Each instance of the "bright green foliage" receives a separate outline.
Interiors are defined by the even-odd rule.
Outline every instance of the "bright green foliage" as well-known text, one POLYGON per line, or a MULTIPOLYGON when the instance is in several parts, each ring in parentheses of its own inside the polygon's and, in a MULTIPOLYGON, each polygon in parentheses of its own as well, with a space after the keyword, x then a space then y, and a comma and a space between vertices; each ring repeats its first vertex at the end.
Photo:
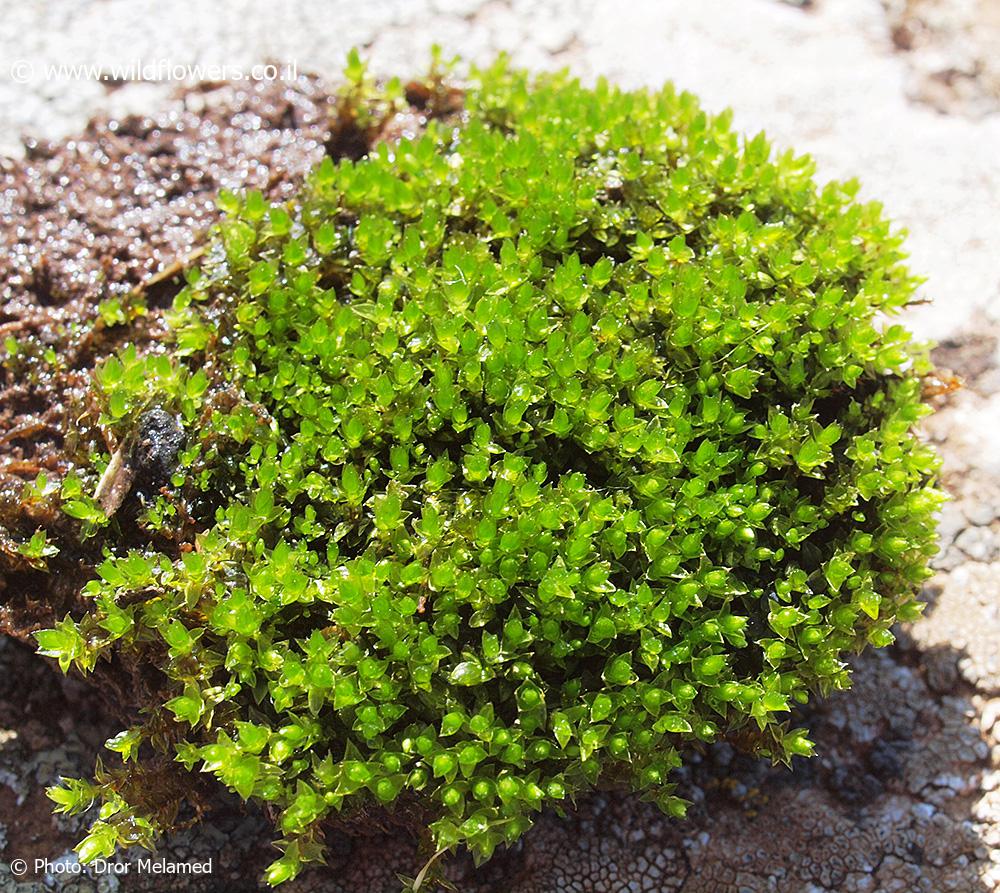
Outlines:
MULTIPOLYGON (((814 185, 811 162, 732 133, 728 114, 706 115, 689 94, 588 89, 560 74, 533 79, 500 65, 470 77, 463 122, 433 123, 418 140, 380 146, 364 160, 321 163, 296 202, 272 207, 257 194, 221 197, 229 214, 175 309, 176 361, 149 366, 187 421, 189 445, 174 483, 202 530, 190 552, 127 552, 107 527, 109 556, 87 589, 93 612, 41 635, 46 652, 86 667, 112 649, 158 666, 168 684, 149 720, 112 744, 130 762, 161 750, 240 794, 276 805, 283 855, 268 875, 277 884, 320 855, 324 819, 363 805, 386 804, 427 815, 434 850, 464 843, 482 858, 523 833, 535 812, 603 783, 633 787, 681 815, 669 778, 683 748, 749 728, 758 750, 779 760, 812 752, 805 730, 788 728, 790 706, 849 683, 844 653, 891 641, 890 624, 917 616, 915 597, 933 550, 934 454, 914 436, 927 360, 902 328, 880 320, 908 303, 915 283, 878 205, 855 203, 855 184, 814 185)), ((57 794, 64 809, 109 797, 113 805, 87 846, 104 854, 141 804, 122 805, 112 788, 77 784, 57 794)), ((110 423, 133 414, 130 358, 101 372, 110 423)), ((173 522, 161 502, 146 523, 168 529, 173 522)))

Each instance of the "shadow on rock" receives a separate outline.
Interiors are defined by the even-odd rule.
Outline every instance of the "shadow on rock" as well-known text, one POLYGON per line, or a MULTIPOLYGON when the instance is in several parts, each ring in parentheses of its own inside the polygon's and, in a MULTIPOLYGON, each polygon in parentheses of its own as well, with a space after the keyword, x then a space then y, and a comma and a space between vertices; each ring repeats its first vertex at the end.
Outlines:
MULTIPOLYGON (((810 727, 819 756, 796 762, 792 771, 738 753, 724 743, 692 756, 680 773, 681 793, 693 802, 688 821, 673 821, 633 796, 600 794, 585 799, 566 818, 547 811, 518 845, 477 870, 461 856, 448 865, 448 873, 461 893, 541 893, 556 890, 607 893, 622 891, 713 893, 772 891, 791 893, 903 891, 907 893, 991 893, 980 877, 988 858, 973 812, 991 756, 977 724, 972 689, 956 671, 962 653, 949 647, 920 650, 906 634, 888 651, 866 653, 855 661, 853 690, 814 703, 795 720, 810 727)), ((79 820, 52 817, 43 790, 60 774, 89 773, 101 741, 116 729, 80 682, 60 682, 54 672, 22 646, 6 640, 0 648, 0 792, 0 890, 10 859, 64 856, 83 826, 79 820)), ((119 890, 203 890, 248 889, 273 855, 267 823, 258 815, 243 815, 236 803, 222 799, 208 822, 171 836, 160 854, 169 859, 216 859, 212 882, 136 876, 121 879, 119 890)), ((421 861, 412 840, 387 834, 354 837, 331 834, 331 866, 304 874, 288 891, 399 891, 398 873, 414 874, 421 861)), ((76 877, 73 891, 98 889, 76 877)))
MULTIPOLYGON (((519 845, 477 871, 458 860, 448 870, 461 893, 541 893, 558 890, 604 893, 631 891, 702 893, 752 893, 779 890, 785 893, 896 891, 903 893, 990 893, 980 876, 989 856, 972 819, 990 752, 977 727, 971 694, 955 676, 948 691, 936 690, 929 667, 958 664, 960 653, 951 649, 917 650, 904 634, 902 643, 887 652, 870 652, 856 659, 853 690, 820 701, 796 720, 811 728, 819 756, 797 761, 792 771, 738 754, 724 743, 690 759, 681 774, 683 795, 694 802, 687 822, 672 821, 635 797, 594 795, 564 819, 546 812, 519 845)), ((393 870, 412 872, 413 849, 382 839, 348 843, 341 862, 329 874, 322 889, 398 891, 393 870)), ((304 879, 302 889, 321 889, 316 876, 304 879)))

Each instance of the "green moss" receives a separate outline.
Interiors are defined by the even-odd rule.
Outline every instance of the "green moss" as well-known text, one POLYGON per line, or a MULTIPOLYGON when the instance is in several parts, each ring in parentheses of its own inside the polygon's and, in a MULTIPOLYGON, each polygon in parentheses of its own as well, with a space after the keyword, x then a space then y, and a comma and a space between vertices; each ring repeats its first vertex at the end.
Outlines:
MULTIPOLYGON (((906 304, 916 284, 879 206, 856 202, 856 184, 815 185, 811 161, 732 133, 729 114, 707 115, 690 94, 586 88, 562 75, 531 77, 500 64, 471 75, 460 121, 433 122, 419 139, 379 147, 362 160, 321 163, 295 202, 275 208, 257 194, 221 197, 227 216, 174 310, 174 356, 145 360, 129 353, 103 367, 95 384, 110 426, 125 427, 153 401, 177 411, 189 435, 171 499, 147 506, 146 528, 170 532, 179 502, 200 529, 191 551, 129 551, 115 521, 102 529, 109 555, 87 590, 91 612, 38 635, 43 651, 86 668, 113 651, 162 672, 164 693, 142 724, 111 743, 130 763, 56 792, 61 809, 107 804, 82 848, 90 858, 156 834, 165 821, 128 781, 160 755, 212 774, 241 796, 274 804, 284 856, 268 872, 273 884, 296 875, 302 861, 321 857, 323 821, 367 804, 419 809, 435 850, 465 844, 480 858, 521 836, 535 812, 601 784, 627 785, 681 815, 669 778, 684 748, 739 733, 777 760, 813 751, 805 731, 788 725, 790 706, 849 683, 845 653, 890 642, 892 622, 917 616, 915 597, 933 550, 934 454, 914 436, 928 360, 900 326, 880 322, 906 304)), ((398 103, 398 87, 382 95, 354 71, 353 100, 369 112, 398 103)))

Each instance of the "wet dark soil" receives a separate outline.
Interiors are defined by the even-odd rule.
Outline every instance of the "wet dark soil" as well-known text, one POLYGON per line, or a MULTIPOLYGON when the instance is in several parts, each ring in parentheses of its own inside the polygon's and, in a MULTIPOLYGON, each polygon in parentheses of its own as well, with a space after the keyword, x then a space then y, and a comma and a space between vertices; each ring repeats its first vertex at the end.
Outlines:
POLYGON ((25 484, 43 470, 55 482, 75 461, 105 446, 94 428, 87 393, 94 366, 128 340, 143 350, 156 349, 166 330, 162 314, 176 288, 167 273, 182 268, 217 217, 214 198, 221 189, 260 189, 273 199, 290 196, 306 171, 321 158, 331 137, 332 99, 317 80, 302 79, 295 84, 204 85, 181 95, 173 110, 159 116, 93 121, 79 137, 53 144, 28 144, 24 161, 0 161, 0 394, 0 629, 22 637, 69 607, 90 563, 86 554, 61 554, 45 576, 18 559, 13 539, 23 540, 41 526, 58 535, 67 523, 51 510, 51 501, 26 507, 22 499, 25 484), (127 306, 136 287, 160 279, 146 297, 147 310, 126 326, 107 326, 98 311, 102 302, 117 298, 127 306))

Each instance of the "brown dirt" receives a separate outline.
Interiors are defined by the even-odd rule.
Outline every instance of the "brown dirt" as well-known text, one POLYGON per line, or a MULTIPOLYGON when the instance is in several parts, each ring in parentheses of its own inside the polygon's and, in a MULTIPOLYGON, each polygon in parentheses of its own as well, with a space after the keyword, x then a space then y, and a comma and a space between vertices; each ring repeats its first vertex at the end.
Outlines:
POLYGON ((995 50, 1000 41, 1000 0, 883 0, 895 48, 906 53, 911 67, 910 96, 942 112, 957 112, 978 117, 1000 110, 1000 61, 995 50))

